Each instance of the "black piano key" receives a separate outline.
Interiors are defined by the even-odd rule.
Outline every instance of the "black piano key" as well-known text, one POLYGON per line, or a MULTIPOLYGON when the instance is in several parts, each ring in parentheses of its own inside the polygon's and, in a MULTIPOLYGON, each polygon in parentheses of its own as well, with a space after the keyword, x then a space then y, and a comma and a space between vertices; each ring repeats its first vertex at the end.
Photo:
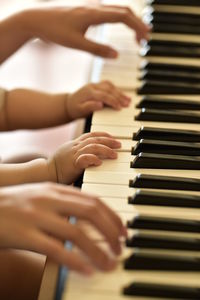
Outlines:
POLYGON ((171 64, 167 63, 157 63, 146 61, 145 61, 141 63, 140 69, 143 70, 157 70, 174 72, 175 71, 192 73, 192 74, 196 73, 200 74, 200 68, 199 66, 183 65, 172 63, 171 64))
POLYGON ((200 47, 184 47, 168 45, 169 46, 163 45, 154 45, 152 46, 146 46, 142 48, 141 47, 140 54, 142 56, 146 56, 144 57, 153 56, 171 57, 175 57, 194 58, 199 58, 200 56, 200 47))
POLYGON ((163 285, 155 283, 149 283, 139 282, 135 281, 137 282, 132 283, 124 288, 123 290, 123 294, 129 296, 139 296, 157 298, 174 299, 189 300, 187 299, 194 300, 199 300, 200 298, 200 289, 192 287, 181 286, 175 285, 169 285, 167 284, 163 285))
MULTIPOLYGON (((152 47, 163 47, 176 50, 174 49, 178 48, 183 49, 188 49, 191 51, 193 51, 193 49, 197 49, 196 50, 200 48, 200 41, 199 43, 194 41, 174 40, 163 40, 159 40, 159 38, 155 38, 153 35, 148 41, 144 41, 143 40, 142 45, 144 48, 147 47, 151 48, 152 47)), ((198 16, 199 24, 200 26, 200 21, 198 16)))
POLYGON ((185 6, 194 6, 199 7, 200 5, 200 4, 199 0, 188 0, 190 1, 186 0, 148 0, 148 3, 152 5, 174 5, 178 6, 176 5, 185 6))
POLYGON ((200 260, 196 257, 184 257, 176 255, 174 256, 165 255, 163 254, 161 255, 136 252, 124 261, 124 268, 127 270, 152 270, 173 271, 200 271, 200 260))
POLYGON ((148 139, 171 141, 191 142, 200 142, 200 132, 192 130, 171 129, 159 128, 147 127, 143 126, 137 132, 133 134, 133 140, 148 139))
POLYGON ((162 154, 146 153, 140 152, 134 159, 131 163, 131 168, 141 168, 162 169, 169 169, 196 170, 200 170, 200 157, 194 156, 190 156, 174 155, 162 154))
POLYGON ((199 26, 200 24, 199 14, 182 12, 180 13, 165 11, 158 11, 152 10, 145 13, 144 12, 143 18, 147 23, 154 22, 161 24, 163 23, 168 24, 181 24, 188 25, 199 26))
POLYGON ((135 120, 149 121, 158 122, 169 122, 188 123, 200 123, 200 112, 176 110, 169 110, 171 109, 166 110, 152 109, 146 108, 142 108, 139 112, 135 117, 135 120))
POLYGON ((127 224, 128 228, 135 229, 159 230, 167 231, 188 232, 199 233, 200 231, 200 221, 185 220, 179 219, 168 218, 164 218, 153 216, 152 217, 146 216, 140 216, 140 215, 135 217, 131 220, 127 222, 127 224))
POLYGON ((167 99, 160 97, 144 96, 141 100, 136 106, 137 108, 141 108, 160 109, 167 109, 186 110, 200 110, 200 99, 199 102, 185 99, 167 99))
POLYGON ((139 233, 135 234, 126 240, 126 246, 132 248, 137 248, 158 249, 178 250, 189 251, 199 251, 200 249, 200 240, 191 238, 184 238, 177 236, 172 236, 166 237, 161 235, 157 236, 152 236, 143 233, 139 233))
POLYGON ((163 94, 178 95, 182 94, 191 95, 196 95, 200 94, 200 84, 187 83, 183 82, 179 82, 165 81, 161 78, 160 81, 152 80, 143 81, 141 86, 138 90, 138 94, 142 95, 149 94, 155 94, 153 95, 159 94, 163 94))
POLYGON ((190 84, 195 84, 200 82, 200 74, 196 74, 196 73, 193 74, 185 72, 180 72, 172 71, 174 72, 169 71, 153 70, 147 70, 143 71, 139 78, 140 80, 145 81, 159 81, 174 82, 182 83, 184 82, 190 84))
POLYGON ((199 26, 194 26, 186 24, 187 25, 183 24, 163 23, 158 23, 154 20, 152 23, 153 27, 152 28, 152 32, 159 33, 166 33, 181 34, 185 34, 196 35, 200 34, 200 30, 199 26))
POLYGON ((152 206, 177 207, 200 208, 200 194, 199 196, 190 194, 168 193, 166 192, 138 190, 133 196, 128 197, 128 202, 129 204, 138 205, 150 205, 152 206))
POLYGON ((160 189, 177 190, 185 190, 196 191, 200 191, 200 179, 194 178, 196 179, 182 177, 178 177, 172 176, 173 177, 167 176, 148 175, 146 174, 138 174, 135 178, 135 179, 129 181, 129 187, 138 188, 160 189))
POLYGON ((145 139, 141 139, 132 149, 132 155, 137 155, 142 152, 146 153, 167 154, 177 155, 190 156, 200 156, 200 144, 188 143, 182 142, 168 141, 166 144, 166 141, 153 140, 145 139))

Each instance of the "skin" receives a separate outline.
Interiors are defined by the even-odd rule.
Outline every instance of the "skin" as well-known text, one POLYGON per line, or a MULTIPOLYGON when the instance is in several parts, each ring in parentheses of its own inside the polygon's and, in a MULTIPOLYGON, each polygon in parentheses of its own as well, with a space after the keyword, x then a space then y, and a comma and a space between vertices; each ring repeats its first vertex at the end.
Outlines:
POLYGON ((97 166, 101 164, 103 159, 116 159, 117 157, 116 149, 120 148, 121 144, 107 133, 99 132, 95 132, 91 133, 85 134, 71 142, 66 143, 60 146, 55 153, 48 158, 44 158, 36 159, 26 163, 16 164, 0 164, 0 186, 14 185, 19 184, 35 182, 51 181, 60 183, 71 184, 82 174, 83 170, 91 166, 97 166))
POLYGON ((34 38, 39 38, 43 40, 59 44, 63 46, 83 50, 102 57, 112 58, 116 58, 118 54, 116 50, 109 46, 99 44, 86 38, 85 34, 90 26, 106 23, 123 23, 136 33, 136 40, 148 39, 149 27, 142 22, 128 7, 108 6, 101 6, 97 8, 83 7, 72 8, 60 7, 47 8, 49 7, 38 8, 22 11, 13 15, 0 22, 1 49, 0 50, 0 63, 4 62, 5 60, 15 52, 24 44, 34 38), (52 23, 52 27, 48 25, 52 23))
MULTIPOLYGON (((112 260, 100 249, 77 227, 72 227, 67 221, 66 216, 71 214, 88 221, 104 235, 111 249, 116 255, 120 253, 119 237, 126 235, 125 231, 118 217, 106 207, 94 196, 86 195, 62 186, 43 183, 35 185, 23 185, 16 187, 5 187, 0 190, 0 238, 1 246, 0 261, 1 265, 0 274, 0 298, 20 300, 26 299, 33 300, 37 298, 41 275, 44 265, 44 257, 28 253, 27 250, 36 251, 47 255, 59 263, 67 264, 70 268, 86 274, 91 274, 96 266, 105 272, 115 268, 116 262, 112 260), (76 253, 66 253, 61 242, 66 239, 70 239, 88 256, 89 262, 76 253), (14 247, 25 250, 8 250, 14 247), (110 228, 109 232, 105 231, 105 226, 110 228), (13 288, 9 289, 11 281, 13 288), (27 273, 31 276, 23 276, 27 273)), ((56 43, 64 46, 83 50, 99 56, 115 59, 118 55, 117 51, 109 46, 99 44, 86 38, 85 34, 90 26, 105 23, 123 23, 136 32, 137 41, 148 38, 149 29, 128 7, 103 6, 98 8, 88 8, 84 7, 74 8, 45 8, 31 9, 14 14, 4 20, 0 21, 1 46, 0 51, 0 63, 2 63, 23 45, 34 38, 39 38, 46 41, 56 43)), ((100 109, 106 104, 116 109, 127 106, 131 99, 127 99, 109 83, 102 83, 101 86, 95 85, 86 88, 87 92, 83 89, 73 94, 53 95, 38 92, 19 89, 8 92, 6 96, 6 108, 0 118, 0 130, 10 130, 22 128, 42 128, 62 124, 77 118, 86 116, 93 111, 100 109), (40 99, 40 109, 48 110, 47 114, 39 115, 36 98, 40 99), (34 100, 25 103, 26 98, 34 100), (33 114, 27 114, 28 108, 33 114), (45 106, 48 100, 49 107, 45 106)), ((20 183, 44 181, 48 180, 69 183, 88 166, 100 164, 103 158, 116 158, 115 150, 121 146, 111 137, 102 133, 98 134, 93 133, 92 136, 84 136, 68 145, 64 145, 49 159, 41 159, 18 166, 14 165, 0 165, 1 179, 0 185, 11 185, 20 183), (67 157, 71 158, 66 165, 67 157), (66 174, 70 171, 72 175, 66 174)))
POLYGON ((37 129, 61 125, 76 119, 86 117, 95 111, 100 110, 105 106, 109 106, 116 110, 119 110, 126 107, 130 104, 131 99, 123 93, 109 81, 104 81, 97 84, 88 84, 74 93, 68 94, 50 94, 37 91, 22 89, 18 89, 12 90, 6 93, 5 102, 4 106, 0 111, 0 130, 4 131, 20 129, 37 129))
MULTIPOLYGON (((65 265, 69 268, 85 275, 90 275, 94 273, 96 268, 106 272, 113 270, 116 265, 116 260, 115 256, 121 254, 120 237, 126 237, 127 233, 119 217, 95 196, 83 193, 72 187, 51 183, 39 183, 33 184, 0 188, 0 250, 1 270, 5 270, 5 273, 0 272, 0 295, 2 299, 11 299, 12 290, 7 287, 14 276, 11 271, 14 267, 18 267, 24 254, 23 250, 27 250, 46 255, 56 263, 65 265), (72 215, 79 220, 83 220, 88 222, 98 231, 103 235, 109 246, 114 256, 111 257, 108 253, 97 245, 78 224, 69 224, 68 217, 72 215), (64 248, 63 243, 66 240, 72 241, 80 251, 69 251, 64 248), (8 249, 21 249, 16 251, 8 249)), ((30 273, 31 262, 28 257, 32 254, 26 253, 23 259, 23 263, 18 271, 17 276, 23 271, 26 270, 30 276, 23 276, 23 283, 19 276, 17 288, 19 293, 15 291, 15 299, 26 299, 28 293, 28 299, 35 299, 39 285, 42 267, 45 259, 41 256, 33 255, 32 264, 35 260, 36 265, 30 273), (30 283, 35 278, 34 283, 30 283)))

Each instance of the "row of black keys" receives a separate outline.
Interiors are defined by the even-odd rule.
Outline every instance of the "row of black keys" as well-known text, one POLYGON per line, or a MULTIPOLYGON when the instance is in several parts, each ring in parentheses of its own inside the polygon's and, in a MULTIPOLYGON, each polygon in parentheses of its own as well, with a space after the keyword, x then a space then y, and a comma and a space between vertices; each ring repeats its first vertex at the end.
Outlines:
POLYGON ((140 281, 135 281, 135 282, 129 285, 123 289, 123 294, 129 296, 141 296, 146 297, 144 296, 156 298, 173 299, 199 300, 200 298, 200 289, 196 288, 182 286, 170 285, 165 284, 165 285, 149 283, 144 282, 140 281))
MULTIPOLYGON (((199 132, 195 131, 189 131, 169 129, 165 129, 142 127, 138 132, 134 134, 133 139, 136 140, 140 140, 136 144, 132 149, 132 155, 136 155, 131 163, 131 168, 141 168, 164 169, 177 169, 196 170, 200 170, 200 143, 192 142, 191 141, 192 137, 197 138, 199 142, 199 132), (188 138, 187 143, 183 140, 188 138)), ((155 121, 155 118, 152 119, 155 121)))
POLYGON ((146 0, 147 3, 153 5, 153 4, 158 5, 174 5, 178 6, 176 5, 187 6, 195 6, 200 7, 200 1, 198 0, 188 0, 190 1, 186 0, 146 0))
MULTIPOLYGON (((187 5, 191 8, 185 10, 180 7, 185 5, 178 0, 179 5, 181 5, 177 11, 173 9, 168 9, 165 5, 165 9, 163 11, 163 7, 157 6, 159 1, 154 1, 151 4, 151 9, 146 10, 144 16, 144 20, 152 25, 152 31, 160 33, 160 32, 165 33, 174 33, 193 34, 198 35, 200 32, 200 27, 199 29, 200 22, 199 18, 200 14, 199 7, 199 3, 194 2, 192 5, 192 1, 187 1, 187 5), (191 10, 192 6, 196 7, 191 10), (197 5, 194 5, 196 3, 197 5)), ((172 0, 172 3, 168 3, 168 5, 175 4, 178 2, 172 0)), ((165 2, 161 4, 166 4, 165 2)))
MULTIPOLYGON (((171 94, 199 94, 200 89, 198 83, 200 77, 198 73, 178 71, 167 70, 160 69, 152 70, 146 69, 141 79, 146 81, 140 90, 139 94, 158 94, 167 93, 171 88, 171 94), (176 81, 176 85, 171 83, 176 81)), ((170 158, 173 166, 175 161, 168 156, 161 157, 155 166, 155 160, 157 160, 157 156, 148 153, 156 153, 194 155, 199 155, 199 145, 193 145, 185 143, 170 142, 165 145, 165 142, 160 141, 140 140, 131 153, 137 156, 132 163, 132 167, 159 167, 161 162, 167 167, 170 158), (147 152, 139 155, 142 152, 147 152)), ((187 115, 178 111, 169 111, 166 117, 166 111, 155 111, 161 109, 181 109, 192 110, 199 109, 197 102, 183 101, 163 101, 146 97, 138 104, 138 108, 151 108, 149 109, 143 109, 136 119, 141 120, 163 121, 163 119, 167 121, 185 122, 188 115, 187 122, 198 123, 198 115, 191 113, 187 115)), ((132 255, 124 263, 125 269, 131 270, 200 271, 199 259, 194 257, 172 257, 143 254, 139 252, 132 255)), ((130 296, 134 295, 138 296, 159 297, 182 299, 200 299, 200 290, 193 288, 187 288, 172 286, 163 286, 140 283, 134 283, 123 289, 124 294, 130 296)), ((199 240, 175 238, 151 237, 139 234, 127 240, 127 246, 131 247, 167 249, 191 250, 195 251, 200 249, 200 245, 199 240)), ((167 194, 159 192, 146 192, 142 190, 129 199, 129 203, 149 205, 163 205, 187 207, 199 207, 199 197, 190 195, 180 195, 167 194)), ((152 15, 153 32, 193 33, 200 34, 200 28, 193 25, 200 25, 200 19, 194 18, 187 16, 170 14, 171 19, 168 18, 169 14, 156 14, 152 15), (176 27, 172 20, 175 16, 175 20, 176 27), (185 26, 180 26, 181 22, 185 26)), ((167 231, 200 232, 200 223, 198 222, 153 218, 137 217, 128 223, 128 227, 135 228, 167 230, 167 231)), ((150 41, 146 50, 145 56, 167 56, 190 57, 200 57, 200 49, 199 45, 183 44, 150 41)), ((140 185, 144 187, 144 180, 147 184, 148 179, 141 175, 129 184, 135 186, 140 185)), ((184 131, 171 133, 177 142, 177 136, 192 137, 184 131)), ((135 135, 136 140, 141 134, 152 135, 152 131, 143 129, 135 135)), ((168 179, 159 177, 159 182, 166 183, 169 190, 168 179)), ((169 1, 151 1, 157 4, 170 4, 169 1)), ((170 181, 177 186, 184 183, 173 179, 170 181)), ((156 176, 149 176, 150 181, 148 183, 156 182, 156 176)), ((176 162, 175 168, 177 169, 177 162, 181 167, 183 161, 179 158, 176 162)), ((192 160, 190 159, 185 162, 190 170, 192 160)), ((165 132, 170 141, 169 132, 165 132)), ((182 6, 184 1, 178 1, 182 6)), ((200 181, 194 182, 199 186, 200 181)), ((198 137, 194 142, 199 141, 198 137)), ((160 188, 156 183, 155 187, 160 188)), ((187 179, 184 179, 190 184, 187 179)))
POLYGON ((138 94, 146 95, 147 94, 175 94, 173 95, 180 94, 189 94, 191 95, 200 94, 200 83, 199 85, 200 67, 198 66, 193 66, 184 64, 180 65, 175 63, 159 63, 151 62, 147 60, 144 64, 141 65, 141 69, 142 73, 139 78, 141 81, 141 86, 139 87, 138 94))
POLYGON ((157 71, 159 70, 153 71, 146 69, 144 74, 140 77, 141 85, 138 90, 138 94, 143 95, 149 95, 153 94, 156 95, 160 94, 179 95, 200 95, 200 84, 197 79, 195 75, 193 77, 193 71, 186 74, 181 74, 176 71, 170 70, 169 65, 163 64, 163 71, 157 71))
MULTIPOLYGON (((171 129, 167 129, 146 127, 142 127, 140 130, 133 135, 133 140, 139 140, 136 144, 132 149, 132 155, 135 155, 135 157, 131 163, 131 168, 141 168, 164 169, 177 169, 196 170, 200 170, 200 142, 199 144, 200 133, 197 131, 192 131, 171 129)), ((155 121, 155 117, 153 120, 155 121)))

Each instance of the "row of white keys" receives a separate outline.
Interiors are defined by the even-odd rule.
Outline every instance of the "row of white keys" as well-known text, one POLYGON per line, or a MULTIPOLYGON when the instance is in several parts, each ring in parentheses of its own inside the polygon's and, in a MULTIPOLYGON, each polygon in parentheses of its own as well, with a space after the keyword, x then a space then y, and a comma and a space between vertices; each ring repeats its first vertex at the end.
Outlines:
MULTIPOLYGON (((102 189, 107 189, 106 185, 102 184, 83 184, 83 191, 86 192, 98 195, 99 197, 116 211, 117 211, 122 218, 125 224, 132 217, 139 215, 151 217, 155 216, 165 218, 173 218, 177 219, 177 218, 189 220, 200 220, 200 209, 193 208, 165 207, 160 206, 142 205, 126 205, 128 201, 127 198, 134 195, 135 189, 132 193, 128 194, 126 198, 126 194, 117 197, 113 196, 105 196, 107 191, 103 192, 102 189), (113 200, 113 203, 110 202, 113 200)), ((117 187, 109 185, 110 189, 114 189, 117 187)), ((192 192, 191 195, 199 195, 198 193, 192 192)), ((119 185, 117 190, 117 191, 121 190, 119 185)), ((180 192, 183 194, 188 194, 186 193, 180 192)), ((123 185, 122 188, 123 190, 123 185)))
POLYGON ((159 169, 137 168, 130 168, 130 162, 118 162, 116 158, 116 160, 107 160, 103 161, 102 165, 97 167, 92 167, 86 170, 84 174, 84 182, 89 183, 101 183, 121 185, 128 185, 129 180, 134 180, 139 174, 150 175, 163 176, 176 177, 180 177, 180 178, 184 177, 196 179, 200 179, 200 174, 199 170, 188 170, 166 169, 159 169))
POLYGON ((140 113, 140 109, 135 109, 132 113, 132 115, 125 114, 125 112, 121 111, 114 111, 107 109, 104 110, 106 111, 99 111, 94 114, 92 120, 92 125, 99 125, 124 127, 139 127, 144 126, 158 128, 165 128, 178 129, 195 130, 200 131, 200 124, 198 123, 188 123, 166 122, 161 122, 137 120, 133 119, 140 113))
MULTIPOLYGON (((122 295, 122 291, 123 287, 127 286, 135 282, 141 282, 149 284, 171 285, 174 286, 200 288, 200 272, 180 272, 176 271, 172 272, 168 271, 147 271, 143 270, 139 271, 127 271, 123 269, 123 261, 133 253, 138 250, 132 249, 124 249, 124 250, 120 258, 118 268, 114 272, 110 273, 103 274, 98 272, 91 277, 83 276, 76 274, 72 272, 69 277, 69 284, 64 291, 64 299, 67 300, 71 299, 76 300, 82 299, 87 300, 101 299, 110 300, 127 300, 127 296, 122 295)), ((156 250, 158 251, 144 250, 143 249, 142 253, 153 253, 159 255, 164 251, 156 250)), ((154 298, 148 297, 138 297, 134 296, 134 300, 153 300, 154 298)), ((175 251, 165 251, 165 254, 170 255, 174 255, 175 251)), ((98 244, 105 249, 107 246, 103 241, 98 244)), ((183 252, 184 258, 192 253, 183 252)), ((155 298, 161 300, 165 300, 165 298, 155 298)))

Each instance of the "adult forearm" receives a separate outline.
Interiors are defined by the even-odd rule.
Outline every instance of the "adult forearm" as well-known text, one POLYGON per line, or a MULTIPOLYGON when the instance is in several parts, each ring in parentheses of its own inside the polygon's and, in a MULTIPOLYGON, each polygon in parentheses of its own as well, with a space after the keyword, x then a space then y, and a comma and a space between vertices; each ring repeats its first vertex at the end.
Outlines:
POLYGON ((15 14, 5 19, 0 22, 0 45, 1 43, 0 50, 0 63, 2 63, 17 50, 30 39, 32 38, 31 33, 27 30, 26 21, 27 17, 26 16, 27 12, 26 11, 22 11, 15 14))

